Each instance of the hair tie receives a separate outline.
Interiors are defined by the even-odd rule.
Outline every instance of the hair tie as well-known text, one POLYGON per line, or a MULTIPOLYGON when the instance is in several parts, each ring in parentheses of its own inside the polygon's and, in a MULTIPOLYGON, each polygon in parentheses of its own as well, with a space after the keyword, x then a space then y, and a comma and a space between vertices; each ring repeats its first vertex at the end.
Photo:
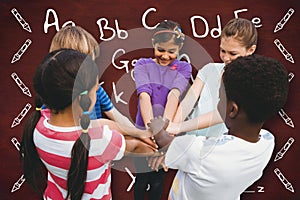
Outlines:
POLYGON ((174 28, 174 31, 177 36, 177 38, 181 38, 179 39, 183 40, 185 39, 185 36, 182 32, 181 28, 177 26, 174 28))
POLYGON ((166 30, 157 31, 157 32, 153 34, 153 37, 159 34, 164 33, 173 33, 174 35, 174 31, 166 29, 166 30))
POLYGON ((165 30, 157 31, 157 32, 153 34, 153 37, 159 34, 164 33, 171 33, 175 35, 176 37, 177 38, 182 40, 182 42, 185 38, 185 35, 183 34, 181 29, 177 26, 172 30, 166 29, 165 30))
POLYGON ((86 90, 82 92, 81 91, 80 96, 85 95, 89 94, 88 93, 88 91, 86 90))
POLYGON ((91 113, 88 111, 83 111, 82 114, 85 115, 89 115, 91 113))
POLYGON ((88 133, 88 129, 82 129, 82 133, 88 133))
POLYGON ((35 107, 36 111, 41 111, 42 110, 41 106, 40 108, 36 107, 36 109, 35 107))

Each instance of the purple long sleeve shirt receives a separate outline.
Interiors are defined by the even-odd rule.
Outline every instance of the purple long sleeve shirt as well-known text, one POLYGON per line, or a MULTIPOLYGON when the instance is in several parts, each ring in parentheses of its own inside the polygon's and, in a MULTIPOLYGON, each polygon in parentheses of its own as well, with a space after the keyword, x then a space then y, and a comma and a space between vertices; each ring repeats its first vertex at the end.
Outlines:
MULTIPOLYGON (((175 60, 168 66, 162 66, 158 64, 151 58, 141 58, 136 62, 134 70, 134 76, 138 95, 144 91, 150 95, 153 112, 154 117, 163 116, 164 111, 167 100, 167 96, 171 89, 176 88, 180 91, 180 95, 185 91, 191 75, 192 69, 191 65, 187 62, 183 61, 175 60)), ((141 115, 140 106, 138 100, 138 109, 136 119, 136 127, 143 129, 145 126, 141 115)))

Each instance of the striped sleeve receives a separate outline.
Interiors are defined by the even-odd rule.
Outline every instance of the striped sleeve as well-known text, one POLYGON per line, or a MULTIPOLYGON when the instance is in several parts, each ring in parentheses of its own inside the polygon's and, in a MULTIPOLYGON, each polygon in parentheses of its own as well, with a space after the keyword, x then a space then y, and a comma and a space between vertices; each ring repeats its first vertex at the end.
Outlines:
POLYGON ((97 97, 95 105, 95 109, 96 115, 98 119, 102 117, 102 112, 106 112, 111 110, 114 107, 113 104, 110 99, 108 95, 102 87, 100 86, 98 90, 97 91, 97 97))

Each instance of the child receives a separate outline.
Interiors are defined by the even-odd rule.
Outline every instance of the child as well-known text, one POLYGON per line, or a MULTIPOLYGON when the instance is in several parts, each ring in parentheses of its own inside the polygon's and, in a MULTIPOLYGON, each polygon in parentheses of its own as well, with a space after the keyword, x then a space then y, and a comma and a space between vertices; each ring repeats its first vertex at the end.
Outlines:
MULTIPOLYGON (((94 37, 88 32, 80 26, 65 26, 58 31, 54 36, 51 42, 50 48, 49 52, 63 48, 67 48, 77 50, 85 54, 88 54, 95 60, 98 55, 100 54, 99 45, 94 37)), ((143 137, 142 140, 147 143, 151 145, 156 146, 149 138, 152 134, 148 131, 141 131, 135 128, 128 118, 121 114, 113 105, 109 97, 103 88, 100 85, 97 91, 97 96, 95 106, 90 114, 90 119, 98 119, 103 118, 102 113, 103 113, 110 119, 116 122, 120 125, 119 128, 122 129, 122 133, 128 134, 135 137, 143 137), (129 126, 129 130, 125 129, 129 126)))
MULTIPOLYGON (((138 98, 138 110, 136 118, 136 127, 143 129, 149 128, 147 126, 151 119, 160 115, 169 120, 173 120, 180 96, 186 88, 191 74, 192 69, 190 64, 176 59, 182 46, 183 46, 184 36, 178 23, 168 20, 160 23, 155 30, 152 38, 152 42, 154 49, 154 58, 140 58, 135 65, 134 72, 138 98)), ((163 180, 165 171, 161 170, 157 172, 148 172, 152 169, 149 168, 145 159, 136 159, 135 162, 137 172, 134 193, 134 200, 143 200, 147 186, 150 185, 149 195, 149 199, 153 199, 157 200, 161 197, 163 180), (139 173, 141 172, 147 172, 149 173, 139 173)))
MULTIPOLYGON (((50 52, 61 48, 68 48, 80 51, 80 52, 91 55, 94 60, 100 55, 99 45, 95 38, 88 32, 84 29, 79 26, 65 26, 58 31, 53 38, 50 47, 50 52)), ((97 91, 97 100, 94 108, 90 115, 91 119, 98 119, 103 117, 102 114, 103 112, 110 119, 119 123, 129 126, 134 127, 130 120, 119 112, 114 106, 109 97, 103 88, 100 85, 97 91)))
MULTIPOLYGON (((139 153, 147 153, 146 155, 153 153, 153 148, 138 140, 131 138, 125 141, 123 136, 118 132, 114 130, 110 130, 106 124, 108 120, 98 120, 97 123, 90 123, 89 113, 92 109, 96 101, 96 92, 98 88, 98 69, 91 57, 77 51, 69 49, 61 49, 49 53, 38 67, 34 76, 33 83, 36 94, 35 102, 36 110, 31 115, 25 125, 21 145, 20 155, 22 156, 24 173, 27 182, 31 187, 42 195, 44 199, 70 199, 74 200, 85 199, 111 199, 110 184, 111 179, 110 172, 110 161, 121 159, 125 151, 139 153), (45 167, 48 173, 48 177, 47 184, 44 172, 45 167), (48 108, 41 110, 43 104, 48 108), (42 187, 46 184, 46 188, 42 187)), ((118 128, 112 121, 108 126, 118 128)))
POLYGON ((225 66, 220 93, 220 101, 217 108, 226 111, 222 116, 228 129, 228 134, 217 137, 211 137, 207 138, 202 136, 189 135, 179 136, 172 141, 166 154, 165 161, 166 166, 170 168, 179 169, 176 175, 169 195, 169 199, 174 200, 184 200, 197 199, 214 200, 218 199, 227 200, 235 200, 240 199, 240 194, 262 176, 263 171, 270 159, 274 148, 274 136, 267 130, 262 129, 264 122, 275 114, 282 108, 286 101, 288 93, 288 75, 284 66, 276 60, 256 55, 238 58, 225 66))
POLYGON ((253 23, 247 19, 237 18, 229 21, 222 30, 220 44, 220 57, 223 63, 209 63, 199 70, 196 78, 186 95, 178 107, 174 120, 175 123, 170 123, 167 131, 174 134, 182 132, 188 132, 188 134, 192 134, 208 136, 217 136, 227 132, 226 126, 225 125, 220 118, 217 112, 210 112, 217 108, 216 107, 218 100, 218 92, 220 77, 224 67, 237 57, 250 55, 254 53, 257 43, 257 31, 253 23), (187 115, 189 120, 182 123, 187 117, 187 115))

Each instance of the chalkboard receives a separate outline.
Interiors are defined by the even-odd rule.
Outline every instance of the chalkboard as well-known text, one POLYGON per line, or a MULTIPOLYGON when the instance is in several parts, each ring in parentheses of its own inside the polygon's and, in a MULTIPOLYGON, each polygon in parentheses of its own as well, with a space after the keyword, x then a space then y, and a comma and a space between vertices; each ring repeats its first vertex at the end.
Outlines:
MULTIPOLYGON (((35 69, 49 49, 51 39, 60 28, 69 24, 79 25, 87 30, 96 38, 100 45, 101 55, 97 60, 100 70, 102 85, 110 96, 115 106, 132 121, 134 121, 137 108, 137 100, 135 90, 133 72, 135 62, 139 57, 152 57, 151 34, 157 23, 165 19, 176 21, 180 24, 187 37, 186 43, 180 54, 181 58, 191 63, 193 67, 193 78, 199 69, 209 62, 221 62, 219 55, 219 38, 222 27, 231 19, 237 17, 247 18, 253 22, 258 29, 259 39, 256 53, 275 58, 281 61, 289 71, 290 91, 287 104, 270 120, 263 127, 270 130, 276 136, 276 146, 270 162, 267 166, 262 177, 244 192, 240 198, 244 200, 286 199, 293 200, 300 199, 300 165, 297 160, 300 150, 299 120, 300 116, 300 100, 299 83, 300 69, 297 63, 300 61, 300 44, 298 35, 300 31, 300 2, 293 0, 283 0, 263 1, 257 0, 245 1, 239 0, 225 1, 221 0, 209 1, 199 0, 171 1, 149 1, 143 0, 135 1, 107 0, 99 1, 91 0, 87 1, 55 0, 33 1, 7 0, 0 2, 1 28, 0 91, 1 95, 0 146, 1 163, 0 168, 0 199, 38 199, 28 186, 23 176, 18 152, 24 123, 28 115, 33 109, 33 99, 34 93, 32 80, 35 69)), ((112 172, 112 190, 113 198, 118 200, 133 199, 133 184, 135 175, 130 164, 130 157, 115 163, 112 172)), ((166 199, 175 171, 171 170, 166 177, 162 199, 166 199)))

